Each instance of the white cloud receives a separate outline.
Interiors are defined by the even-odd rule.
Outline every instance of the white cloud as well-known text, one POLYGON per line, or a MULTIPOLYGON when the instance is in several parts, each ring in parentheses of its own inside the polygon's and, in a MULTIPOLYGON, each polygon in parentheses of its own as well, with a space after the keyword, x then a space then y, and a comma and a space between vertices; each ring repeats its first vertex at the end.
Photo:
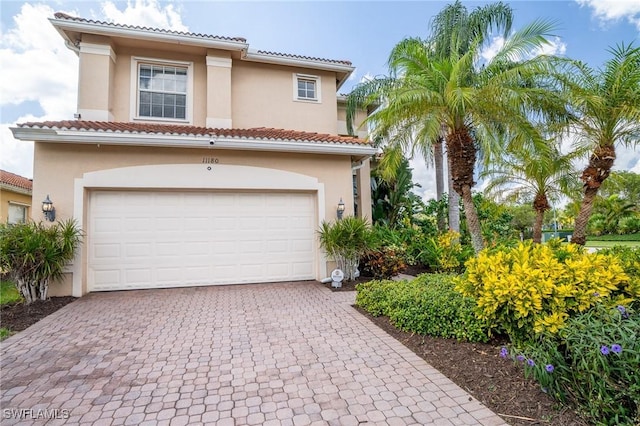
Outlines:
POLYGON ((560 38, 556 36, 547 43, 542 46, 533 50, 533 57, 541 55, 564 55, 566 52, 567 46, 560 38))
MULTIPOLYGON (((47 4, 35 4, 25 3, 13 18, 13 26, 0 29, 0 82, 0 106, 4 112, 12 109, 14 118, 21 103, 29 101, 37 102, 44 113, 38 117, 26 111, 14 122, 3 121, 0 125, 0 168, 31 178, 33 171, 33 143, 15 140, 9 128, 15 126, 16 122, 57 120, 70 119, 76 111, 78 75, 78 58, 71 50, 67 49, 62 38, 48 21, 57 12, 47 4)), ((113 2, 108 1, 101 3, 101 13, 92 17, 96 19, 134 25, 158 27, 188 32, 188 27, 182 23, 179 11, 172 5, 161 6, 156 0, 137 0, 128 2, 121 12, 113 2)), ((73 16, 79 15, 74 11, 62 11, 73 16)))
MULTIPOLYGON (((545 44, 533 50, 529 57, 530 58, 541 55, 562 55, 566 53, 567 45, 557 36, 551 39, 545 44)), ((504 46, 505 40, 502 36, 497 36, 492 38, 489 44, 481 50, 480 55, 482 59, 487 62, 491 61, 504 46)))
POLYGON ((424 202, 436 198, 435 170, 432 165, 427 166, 424 159, 421 156, 417 156, 408 162, 413 170, 412 173, 413 182, 420 184, 421 187, 413 188, 413 192, 420 196, 424 202))
POLYGON ((371 81, 375 78, 374 77, 373 75, 369 73, 365 73, 364 77, 363 75, 359 82, 362 83, 369 82, 367 81, 371 81))
MULTIPOLYGON (((0 61, 3 65, 0 69, 0 105, 4 111, 11 109, 26 101, 36 101, 44 113, 40 116, 36 117, 28 113, 20 117, 17 122, 69 119, 76 110, 78 60, 74 53, 66 48, 62 39, 48 20, 55 12, 50 6, 42 4, 24 4, 17 15, 13 17, 14 25, 0 35, 0 61)), ((33 143, 15 140, 9 128, 16 124, 4 121, 0 125, 0 143, 2 155, 0 155, 0 168, 31 178, 33 173, 33 143)))
POLYGON ((491 43, 487 46, 481 50, 480 54, 483 59, 488 62, 492 60, 496 56, 499 51, 504 45, 505 40, 502 36, 497 36, 492 38, 491 43))
POLYGON ((168 29, 178 31, 189 32, 188 27, 182 23, 179 8, 178 10, 171 4, 162 7, 157 0, 136 0, 133 2, 128 0, 126 8, 122 11, 111 1, 106 1, 102 3, 101 11, 103 16, 107 21, 122 24, 168 29))
POLYGON ((617 21, 621 19, 626 19, 640 30, 640 1, 636 0, 576 0, 580 5, 590 7, 593 11, 593 16, 603 24, 617 21))

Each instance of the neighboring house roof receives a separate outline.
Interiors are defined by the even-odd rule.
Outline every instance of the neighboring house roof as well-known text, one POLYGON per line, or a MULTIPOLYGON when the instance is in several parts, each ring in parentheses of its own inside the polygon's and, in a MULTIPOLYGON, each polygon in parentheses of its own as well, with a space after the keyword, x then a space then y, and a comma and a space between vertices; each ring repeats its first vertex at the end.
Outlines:
POLYGON ((30 195, 32 191, 32 187, 33 183, 32 180, 24 177, 4 170, 0 170, 0 186, 4 189, 13 190, 17 192, 24 193, 30 195))
POLYGON ((48 142, 95 143, 123 145, 190 147, 200 148, 214 146, 214 148, 267 151, 298 152, 370 156, 377 151, 369 141, 360 138, 291 130, 268 128, 230 129, 209 128, 196 126, 130 122, 80 121, 54 121, 21 123, 11 129, 17 139, 48 142))

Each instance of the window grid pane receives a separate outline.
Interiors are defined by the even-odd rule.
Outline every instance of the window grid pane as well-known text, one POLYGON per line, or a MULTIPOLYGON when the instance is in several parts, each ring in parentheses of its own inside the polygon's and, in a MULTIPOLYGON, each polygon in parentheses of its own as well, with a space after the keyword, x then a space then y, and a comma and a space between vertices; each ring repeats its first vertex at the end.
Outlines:
POLYGON ((298 79, 298 97, 304 99, 316 99, 316 93, 315 89, 316 81, 312 80, 298 79))
POLYGON ((186 118, 187 71, 187 68, 183 68, 172 66, 141 64, 139 67, 139 83, 138 112, 139 116, 144 117, 173 118, 182 119, 186 118))

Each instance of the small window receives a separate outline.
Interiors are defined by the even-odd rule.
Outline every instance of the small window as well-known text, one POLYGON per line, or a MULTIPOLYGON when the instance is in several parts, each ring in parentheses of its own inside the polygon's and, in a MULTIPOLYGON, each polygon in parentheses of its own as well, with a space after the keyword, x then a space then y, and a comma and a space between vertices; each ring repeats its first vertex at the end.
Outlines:
POLYGON ((316 100, 316 81, 314 80, 302 79, 298 79, 298 98, 303 99, 311 99, 316 100))
POLYGON ((177 119, 182 120, 186 119, 187 81, 187 68, 150 64, 139 64, 139 80, 138 117, 144 117, 177 119))
POLYGON ((9 203, 8 216, 8 223, 10 224, 25 223, 27 220, 27 214, 28 206, 17 204, 9 203))
POLYGON ((321 101, 320 78, 317 76, 298 74, 293 74, 294 78, 294 94, 293 99, 297 101, 309 101, 318 103, 321 101))

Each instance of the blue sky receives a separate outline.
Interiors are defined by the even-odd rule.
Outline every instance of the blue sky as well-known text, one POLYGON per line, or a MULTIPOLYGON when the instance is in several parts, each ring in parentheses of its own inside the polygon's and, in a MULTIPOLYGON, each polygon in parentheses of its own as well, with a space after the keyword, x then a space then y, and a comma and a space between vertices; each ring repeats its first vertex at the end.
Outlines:
MULTIPOLYGON (((428 33, 430 19, 448 2, 436 1, 385 2, 380 1, 264 2, 165 1, 149 0, 109 1, 62 1, 31 2, 2 0, 0 13, 0 168, 32 177, 32 144, 14 141, 8 127, 17 121, 70 119, 75 109, 77 57, 65 48, 61 38, 45 19, 58 10, 88 18, 131 24, 170 28, 200 33, 245 37, 252 48, 336 59, 349 59, 356 67, 356 72, 340 91, 346 92, 363 77, 384 74, 387 55, 393 46, 403 38, 412 36, 425 37, 428 33)), ((555 21, 557 28, 548 51, 584 61, 596 68, 608 59, 607 48, 622 42, 640 44, 640 0, 606 0, 518 1, 507 1, 515 11, 515 28, 539 18, 555 21)), ((637 151, 620 154, 617 168, 640 171, 640 155, 637 151)), ((421 161, 414 162, 416 180, 429 180, 429 172, 421 161)), ((463 1, 469 9, 488 2, 463 1)), ((424 196, 430 195, 429 184, 425 185, 424 196)))

